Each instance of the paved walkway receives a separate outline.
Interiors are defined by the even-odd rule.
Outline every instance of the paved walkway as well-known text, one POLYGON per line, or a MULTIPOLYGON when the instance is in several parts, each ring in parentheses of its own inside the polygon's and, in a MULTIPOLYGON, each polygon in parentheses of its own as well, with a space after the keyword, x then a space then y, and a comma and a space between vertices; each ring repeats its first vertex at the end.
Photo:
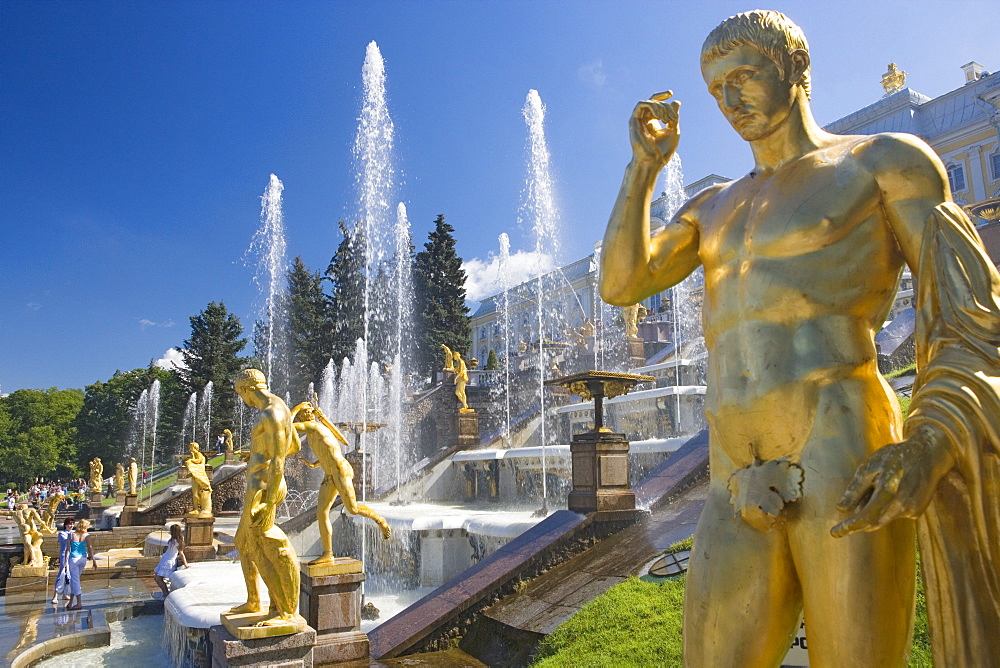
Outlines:
POLYGON ((83 645, 101 644, 109 639, 108 621, 132 616, 141 609, 148 614, 162 608, 162 603, 152 596, 149 583, 141 579, 128 579, 112 580, 100 579, 83 582, 83 610, 67 611, 63 600, 54 606, 50 601, 52 590, 19 592, 9 589, 0 601, 0 666, 9 666, 17 656, 31 647, 46 644, 45 648, 52 649, 75 646, 71 640, 86 637, 91 641, 83 645))

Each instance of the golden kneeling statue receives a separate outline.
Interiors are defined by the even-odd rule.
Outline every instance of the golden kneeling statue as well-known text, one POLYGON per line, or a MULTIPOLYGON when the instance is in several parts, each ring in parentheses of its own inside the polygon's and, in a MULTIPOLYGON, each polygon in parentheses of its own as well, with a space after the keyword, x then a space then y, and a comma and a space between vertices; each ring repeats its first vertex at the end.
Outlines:
POLYGON ((754 169, 741 179, 704 189, 685 203, 670 223, 650 238, 649 205, 658 175, 677 148, 679 105, 665 92, 637 104, 629 124, 633 154, 604 237, 600 284, 603 300, 626 307, 677 284, 700 264, 705 268, 704 327, 709 356, 705 410, 710 432, 711 476, 708 498, 696 531, 684 605, 684 654, 688 666, 777 666, 785 655, 803 609, 812 665, 903 666, 909 650, 914 617, 916 537, 920 543, 935 666, 1000 665, 1000 278, 965 212, 952 202, 943 163, 921 139, 903 134, 840 136, 823 131, 810 112, 810 54, 802 31, 781 13, 756 11, 729 18, 709 35, 700 54, 703 77, 721 112, 754 153, 754 169), (917 374, 908 420, 902 421, 896 396, 878 373, 874 338, 891 306, 904 263, 915 275, 917 374))
POLYGON ((183 464, 190 474, 193 508, 188 514, 188 516, 204 518, 212 517, 212 486, 207 474, 205 455, 200 452, 199 443, 193 442, 189 444, 190 457, 183 464))
POLYGON ((21 566, 28 568, 37 568, 48 567, 48 558, 43 556, 41 548, 43 533, 53 533, 45 523, 34 508, 30 507, 27 503, 19 503, 13 511, 0 511, 0 516, 7 516, 12 518, 18 527, 23 547, 23 556, 21 566))
POLYGON ((330 512, 338 495, 342 498, 344 507, 349 513, 372 519, 380 528, 384 538, 388 539, 392 531, 384 518, 365 505, 357 503, 353 482, 354 469, 341 452, 341 445, 349 445, 344 437, 315 404, 304 401, 292 410, 295 430, 307 438, 310 447, 318 459, 313 463, 302 457, 303 461, 311 468, 321 467, 326 474, 320 486, 317 509, 317 517, 323 554, 308 564, 312 566, 334 563, 332 545, 332 528, 330 512))
POLYGON ((291 414, 284 401, 269 391, 265 377, 258 369, 245 369, 236 377, 235 390, 246 405, 261 411, 251 433, 249 462, 246 469, 247 485, 241 517, 234 541, 239 554, 248 594, 247 602, 230 610, 231 614, 262 613, 258 583, 258 574, 264 582, 270 597, 271 607, 266 618, 255 622, 255 626, 280 626, 293 629, 287 632, 295 632, 305 628, 305 621, 298 613, 300 580, 298 556, 284 532, 274 523, 278 507, 284 500, 286 492, 284 475, 285 459, 300 450, 299 439, 292 425, 291 414))

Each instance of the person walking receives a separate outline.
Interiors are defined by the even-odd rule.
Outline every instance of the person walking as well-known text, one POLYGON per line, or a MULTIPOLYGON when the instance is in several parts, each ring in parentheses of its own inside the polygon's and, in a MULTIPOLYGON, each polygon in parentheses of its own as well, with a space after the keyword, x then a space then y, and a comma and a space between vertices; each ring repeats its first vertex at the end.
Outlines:
POLYGON ((181 526, 173 523, 170 527, 170 539, 167 544, 167 548, 154 570, 154 580, 163 593, 165 599, 171 591, 166 582, 178 567, 178 561, 182 562, 185 568, 190 568, 184 553, 184 540, 181 526))
POLYGON ((82 599, 81 576, 88 560, 92 561, 95 569, 98 565, 87 533, 90 523, 87 519, 82 519, 70 536, 64 552, 64 560, 68 563, 70 578, 70 600, 67 610, 82 609, 82 599))
POLYGON ((70 540, 71 535, 73 531, 75 520, 72 518, 66 518, 63 523, 63 528, 57 533, 59 548, 59 561, 52 604, 57 604, 59 594, 63 593, 64 597, 68 602, 70 595, 66 593, 69 582, 68 562, 65 556, 67 544, 70 540))

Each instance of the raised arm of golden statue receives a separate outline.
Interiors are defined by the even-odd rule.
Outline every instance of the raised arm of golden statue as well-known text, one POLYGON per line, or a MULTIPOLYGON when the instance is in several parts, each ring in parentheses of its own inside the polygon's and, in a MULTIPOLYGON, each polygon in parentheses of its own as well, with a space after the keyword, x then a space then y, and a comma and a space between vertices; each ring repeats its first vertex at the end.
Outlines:
POLYGON ((703 190, 686 203, 668 225, 650 238, 648 207, 658 173, 678 147, 679 107, 666 92, 637 103, 629 124, 633 152, 604 239, 600 284, 604 301, 626 307, 679 282, 701 263, 705 269, 704 329, 708 355, 706 407, 712 464, 708 497, 696 531, 685 600, 684 661, 691 666, 780 665, 803 609, 813 665, 902 665, 909 649, 915 593, 914 536, 919 532, 936 665, 1000 665, 1000 351, 1000 279, 964 212, 952 203, 943 166, 931 149, 915 136, 892 134, 841 136, 823 132, 810 113, 810 56, 804 34, 787 16, 756 10, 728 18, 707 37, 701 55, 702 75, 723 116, 752 149, 754 168, 740 179, 703 190), (877 371, 874 337, 892 303, 904 262, 916 274, 918 373, 909 419, 903 424, 895 397, 877 371))

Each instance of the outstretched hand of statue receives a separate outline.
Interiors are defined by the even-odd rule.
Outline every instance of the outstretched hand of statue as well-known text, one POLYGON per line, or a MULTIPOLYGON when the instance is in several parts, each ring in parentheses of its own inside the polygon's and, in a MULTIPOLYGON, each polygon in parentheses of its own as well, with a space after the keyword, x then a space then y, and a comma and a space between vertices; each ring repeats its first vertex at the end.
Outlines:
POLYGON ((838 504, 838 510, 855 514, 832 528, 831 533, 834 537, 842 537, 860 531, 875 531, 897 518, 916 519, 925 511, 935 493, 939 481, 955 464, 946 444, 928 431, 918 431, 905 441, 887 445, 875 451, 861 462, 850 484, 838 504))
POLYGON ((660 168, 665 166, 677 149, 680 135, 679 124, 679 114, 680 102, 675 100, 667 102, 672 96, 672 90, 653 95, 650 99, 637 103, 629 123, 634 160, 643 160, 652 162, 655 167, 660 168))

